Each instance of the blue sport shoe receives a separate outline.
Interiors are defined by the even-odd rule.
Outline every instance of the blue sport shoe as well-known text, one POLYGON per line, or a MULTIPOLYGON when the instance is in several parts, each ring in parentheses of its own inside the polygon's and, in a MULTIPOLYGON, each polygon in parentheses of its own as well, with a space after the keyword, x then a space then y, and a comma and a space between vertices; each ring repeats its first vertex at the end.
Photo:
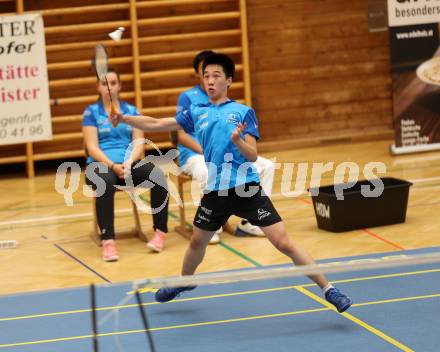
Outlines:
POLYGON ((170 301, 178 296, 183 292, 192 290, 196 288, 196 286, 187 286, 185 287, 169 287, 161 288, 155 293, 155 297, 156 301, 162 303, 170 301))
POLYGON ((334 305, 337 309, 339 313, 343 313, 345 311, 352 305, 352 301, 349 297, 342 293, 336 288, 330 288, 330 289, 326 291, 325 296, 326 300, 330 303, 334 305))

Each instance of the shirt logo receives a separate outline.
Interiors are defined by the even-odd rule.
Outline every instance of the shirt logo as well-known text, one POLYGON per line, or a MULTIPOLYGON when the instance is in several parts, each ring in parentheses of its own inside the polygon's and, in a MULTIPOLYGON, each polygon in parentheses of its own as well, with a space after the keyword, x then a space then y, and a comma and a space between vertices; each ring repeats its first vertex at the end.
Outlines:
POLYGON ((235 113, 232 113, 228 115, 227 120, 226 118, 227 123, 230 123, 236 125, 239 123, 239 115, 235 113))
POLYGON ((206 113, 208 112, 204 113, 198 116, 199 121, 200 120, 204 119, 208 117, 208 113, 206 113))
POLYGON ((111 129, 109 128, 98 128, 99 133, 110 133, 111 131, 111 129))
POLYGON ((107 119, 99 119, 96 121, 96 125, 97 124, 99 128, 104 127, 108 127, 109 124, 110 126, 110 121, 107 119))

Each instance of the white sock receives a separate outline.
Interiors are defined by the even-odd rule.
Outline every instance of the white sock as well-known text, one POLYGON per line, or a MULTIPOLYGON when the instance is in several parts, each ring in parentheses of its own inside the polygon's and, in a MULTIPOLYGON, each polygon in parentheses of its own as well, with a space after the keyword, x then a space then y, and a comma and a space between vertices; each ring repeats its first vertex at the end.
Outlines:
POLYGON ((322 289, 325 294, 329 289, 334 288, 334 287, 333 285, 329 283, 330 284, 328 284, 323 288, 322 289))

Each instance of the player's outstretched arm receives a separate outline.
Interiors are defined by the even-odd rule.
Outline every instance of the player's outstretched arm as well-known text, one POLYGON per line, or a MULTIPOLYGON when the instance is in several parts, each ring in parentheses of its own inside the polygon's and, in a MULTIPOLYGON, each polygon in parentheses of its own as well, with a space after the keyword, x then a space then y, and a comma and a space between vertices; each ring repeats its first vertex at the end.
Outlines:
POLYGON ((118 112, 110 117, 111 121, 122 122, 126 123, 136 128, 149 132, 163 132, 181 129, 180 125, 179 125, 174 117, 159 118, 155 118, 148 116, 124 116, 118 112))

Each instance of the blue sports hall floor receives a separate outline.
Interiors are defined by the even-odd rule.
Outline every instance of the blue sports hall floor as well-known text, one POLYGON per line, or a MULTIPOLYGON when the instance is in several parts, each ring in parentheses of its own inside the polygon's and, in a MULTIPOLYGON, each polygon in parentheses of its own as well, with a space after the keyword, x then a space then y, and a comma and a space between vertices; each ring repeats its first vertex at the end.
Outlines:
MULTIPOLYGON (((159 304, 155 302, 152 290, 144 290, 141 295, 157 352, 188 352, 293 351, 310 352, 327 351, 370 352, 405 351, 440 352, 440 264, 431 264, 376 270, 369 270, 329 275, 330 280, 353 299, 354 304, 347 313, 339 314, 326 304, 319 289, 304 277, 251 281, 201 286, 169 303, 159 304)), ((15 295, 0 296, 0 352, 93 352, 89 286, 72 289, 47 291, 15 295)), ((99 352, 128 352, 151 351, 131 285, 127 284, 98 286, 96 290, 99 352)), ((368 261, 393 257, 440 251, 439 246, 424 249, 336 259, 324 262, 368 261)))

